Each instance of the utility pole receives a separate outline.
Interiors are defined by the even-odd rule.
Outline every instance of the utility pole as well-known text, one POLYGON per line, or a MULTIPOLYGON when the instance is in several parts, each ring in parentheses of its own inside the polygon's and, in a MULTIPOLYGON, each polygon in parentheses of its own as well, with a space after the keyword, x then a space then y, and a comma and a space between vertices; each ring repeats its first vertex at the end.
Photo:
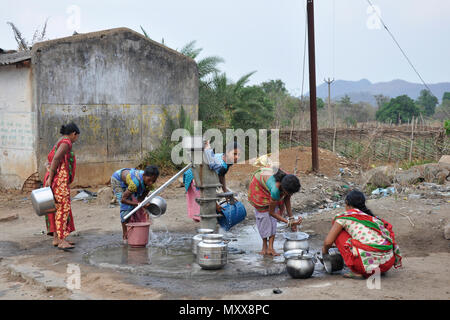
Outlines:
POLYGON ((334 127, 334 122, 332 117, 331 104, 331 91, 330 89, 331 85, 334 81, 334 79, 331 80, 329 77, 328 80, 324 79, 324 83, 325 81, 328 85, 328 110, 329 126, 334 127))
POLYGON ((313 0, 307 0, 308 44, 309 72, 310 101, 310 111, 311 133, 312 164, 312 170, 317 173, 319 170, 318 143, 317 111, 316 83, 315 62, 315 50, 314 27, 314 4, 313 0))

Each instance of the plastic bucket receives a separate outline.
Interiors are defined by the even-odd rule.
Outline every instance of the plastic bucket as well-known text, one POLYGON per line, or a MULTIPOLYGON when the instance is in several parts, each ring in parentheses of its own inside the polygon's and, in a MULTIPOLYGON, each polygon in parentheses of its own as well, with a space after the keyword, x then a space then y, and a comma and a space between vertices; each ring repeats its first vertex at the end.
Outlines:
POLYGON ((218 218, 218 222, 221 227, 225 229, 225 231, 229 231, 233 226, 239 223, 245 219, 246 215, 246 210, 244 206, 241 202, 235 202, 232 206, 228 203, 222 205, 222 211, 223 217, 218 218))
POLYGON ((126 224, 127 228, 128 241, 128 245, 134 248, 144 247, 147 245, 149 236, 149 232, 150 222, 137 222, 133 223, 130 223, 126 224))

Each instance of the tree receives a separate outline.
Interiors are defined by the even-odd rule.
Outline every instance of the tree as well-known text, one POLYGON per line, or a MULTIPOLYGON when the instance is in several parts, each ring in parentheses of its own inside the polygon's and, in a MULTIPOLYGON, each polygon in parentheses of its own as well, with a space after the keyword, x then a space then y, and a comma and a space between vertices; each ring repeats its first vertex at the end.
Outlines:
POLYGON ((422 107, 425 115, 428 116, 432 116, 435 112, 436 105, 438 104, 438 99, 433 95, 429 92, 431 91, 423 89, 425 90, 421 90, 420 95, 417 100, 416 102, 418 106, 422 107))
POLYGON ((31 42, 27 41, 22 35, 22 34, 18 28, 11 22, 7 22, 7 24, 11 27, 14 34, 15 39, 18 45, 18 50, 21 51, 27 51, 31 50, 32 45, 38 42, 42 41, 46 39, 46 31, 48 20, 48 18, 47 18, 41 31, 37 29, 35 31, 32 38, 31 42))
POLYGON ((378 109, 379 109, 385 104, 389 103, 390 99, 390 98, 381 94, 377 94, 379 95, 374 95, 374 97, 376 101, 378 109))
POLYGON ((316 101, 317 109, 319 109, 319 110, 324 108, 325 104, 323 100, 324 99, 322 99, 319 97, 317 97, 316 101))
POLYGON ((420 114, 420 110, 412 99, 406 95, 402 95, 395 98, 391 99, 389 103, 380 108, 376 113, 376 121, 387 122, 391 120, 392 122, 397 124, 401 122, 406 122, 411 120, 413 116, 417 116, 420 114))

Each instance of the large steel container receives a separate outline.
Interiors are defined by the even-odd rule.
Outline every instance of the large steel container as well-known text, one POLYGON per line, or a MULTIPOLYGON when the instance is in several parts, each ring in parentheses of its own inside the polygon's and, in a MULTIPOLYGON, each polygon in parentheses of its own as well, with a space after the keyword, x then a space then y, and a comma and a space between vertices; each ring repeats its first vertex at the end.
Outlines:
POLYGON ((227 244, 223 240, 223 235, 219 234, 205 234, 202 236, 202 240, 197 246, 197 262, 202 269, 219 269, 225 266, 227 262, 227 244))
POLYGON ((315 266, 315 257, 311 254, 305 252, 305 251, 297 249, 298 250, 292 250, 284 253, 285 260, 286 264, 286 268, 289 275, 293 278, 301 278, 299 279, 309 278, 313 274, 315 266))
POLYGON ((50 187, 43 188, 37 189, 31 192, 31 198, 33 207, 35 211, 38 216, 43 216, 56 211, 54 198, 53 193, 50 187))
POLYGON ((192 240, 192 253, 195 255, 197 255, 197 246, 202 240, 203 235, 206 234, 210 234, 214 233, 214 230, 212 229, 201 229, 203 228, 197 229, 197 231, 198 234, 193 237, 192 240))

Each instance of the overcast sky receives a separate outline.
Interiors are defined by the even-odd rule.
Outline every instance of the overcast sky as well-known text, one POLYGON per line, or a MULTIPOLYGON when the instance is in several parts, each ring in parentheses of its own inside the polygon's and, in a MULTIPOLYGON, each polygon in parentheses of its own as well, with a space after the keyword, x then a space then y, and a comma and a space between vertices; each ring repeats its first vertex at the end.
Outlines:
MULTIPOLYGON (((167 46, 177 49, 192 40, 196 40, 199 47, 203 48, 202 56, 215 55, 223 57, 226 62, 220 66, 233 81, 251 71, 258 71, 252 78, 252 84, 274 79, 282 79, 292 93, 299 94, 302 84, 303 52, 304 45, 306 0, 158 0, 70 0, 43 0, 35 1, 13 0, 0 0, 0 48, 12 49, 17 47, 11 29, 5 22, 12 21, 21 30, 25 38, 30 40, 34 32, 48 18, 47 36, 51 39, 71 35, 75 27, 78 33, 83 33, 119 27, 127 27, 139 32, 141 24, 153 39, 160 42, 163 37, 167 46)), ((317 84, 322 83, 325 77, 347 80, 358 80, 365 78, 373 82, 401 79, 413 82, 420 81, 384 28, 379 24, 375 14, 366 0, 315 0, 315 9, 317 84)), ((427 83, 450 82, 450 19, 450 0, 370 0, 379 10, 382 18, 427 83)), ((308 74, 306 65, 305 92, 308 91, 308 74)))

